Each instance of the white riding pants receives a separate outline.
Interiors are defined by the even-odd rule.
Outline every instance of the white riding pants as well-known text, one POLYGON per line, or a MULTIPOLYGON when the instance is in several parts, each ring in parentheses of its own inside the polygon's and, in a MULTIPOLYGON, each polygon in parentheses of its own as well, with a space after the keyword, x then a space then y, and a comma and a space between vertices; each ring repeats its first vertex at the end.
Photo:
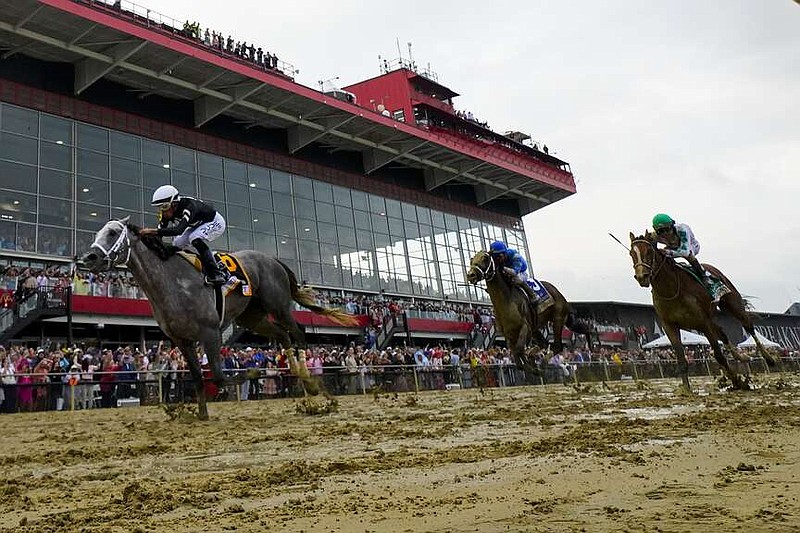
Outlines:
POLYGON ((223 216, 217 213, 214 219, 210 222, 202 224, 194 228, 189 228, 180 235, 173 238, 173 245, 184 250, 188 249, 196 251, 191 243, 194 239, 201 238, 210 242, 221 236, 226 228, 226 223, 223 216))

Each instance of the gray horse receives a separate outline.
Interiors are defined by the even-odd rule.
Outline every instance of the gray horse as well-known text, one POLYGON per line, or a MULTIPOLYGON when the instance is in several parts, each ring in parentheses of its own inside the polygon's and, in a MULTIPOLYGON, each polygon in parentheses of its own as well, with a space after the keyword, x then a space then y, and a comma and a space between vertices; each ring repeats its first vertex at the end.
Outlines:
POLYGON ((312 289, 298 285, 295 274, 283 263, 259 251, 247 250, 233 254, 249 274, 252 296, 243 296, 238 290, 230 293, 225 299, 224 315, 221 322, 216 310, 214 289, 204 284, 203 276, 185 259, 165 253, 166 248, 159 238, 138 236, 139 229, 126 219, 108 221, 98 232, 91 247, 78 262, 95 272, 111 269, 118 265, 127 265, 148 298, 155 318, 163 332, 180 348, 189 366, 197 394, 199 418, 205 420, 208 416, 200 363, 197 357, 197 343, 201 344, 208 359, 214 382, 220 386, 233 381, 222 373, 219 357, 222 342, 221 333, 232 321, 258 334, 278 339, 286 348, 292 341, 305 346, 305 336, 290 313, 293 301, 314 312, 325 315, 338 324, 352 326, 357 324, 356 319, 339 310, 324 308, 314 302, 312 289))

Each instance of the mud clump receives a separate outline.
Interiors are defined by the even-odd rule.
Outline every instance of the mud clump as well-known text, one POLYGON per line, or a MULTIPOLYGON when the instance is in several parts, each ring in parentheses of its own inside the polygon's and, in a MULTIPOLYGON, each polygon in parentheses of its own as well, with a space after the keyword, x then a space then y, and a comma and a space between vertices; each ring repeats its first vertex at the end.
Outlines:
POLYGON ((176 404, 162 404, 162 408, 168 418, 171 422, 188 423, 199 421, 197 406, 193 404, 178 403, 176 404))
POLYGON ((325 398, 321 400, 316 398, 303 398, 297 402, 295 409, 297 413, 309 416, 325 415, 337 412, 339 407, 338 401, 332 397, 330 398, 325 398))

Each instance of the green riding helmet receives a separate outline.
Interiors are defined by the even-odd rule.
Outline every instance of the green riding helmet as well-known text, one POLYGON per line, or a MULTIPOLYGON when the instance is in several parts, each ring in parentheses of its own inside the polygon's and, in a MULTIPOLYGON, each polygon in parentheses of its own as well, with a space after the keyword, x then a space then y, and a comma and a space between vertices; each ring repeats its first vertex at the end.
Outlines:
POLYGON ((660 213, 655 215, 652 221, 652 225, 655 230, 662 228, 672 227, 676 222, 667 214, 660 213))

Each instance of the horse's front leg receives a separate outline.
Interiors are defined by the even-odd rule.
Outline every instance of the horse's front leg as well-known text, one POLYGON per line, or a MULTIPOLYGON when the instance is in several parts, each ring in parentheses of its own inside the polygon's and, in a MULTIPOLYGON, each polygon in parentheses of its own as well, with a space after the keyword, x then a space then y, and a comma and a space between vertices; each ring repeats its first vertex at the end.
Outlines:
POLYGON ((197 399, 198 409, 198 419, 203 420, 208 420, 209 416, 207 408, 201 365, 194 350, 195 346, 195 342, 182 342, 179 346, 189 367, 193 382, 197 399))
POLYGON ((683 386, 688 393, 692 393, 692 391, 688 375, 688 363, 681 340, 679 327, 675 324, 664 323, 664 329, 665 333, 669 339, 677 358, 678 371, 681 377, 683 386))

